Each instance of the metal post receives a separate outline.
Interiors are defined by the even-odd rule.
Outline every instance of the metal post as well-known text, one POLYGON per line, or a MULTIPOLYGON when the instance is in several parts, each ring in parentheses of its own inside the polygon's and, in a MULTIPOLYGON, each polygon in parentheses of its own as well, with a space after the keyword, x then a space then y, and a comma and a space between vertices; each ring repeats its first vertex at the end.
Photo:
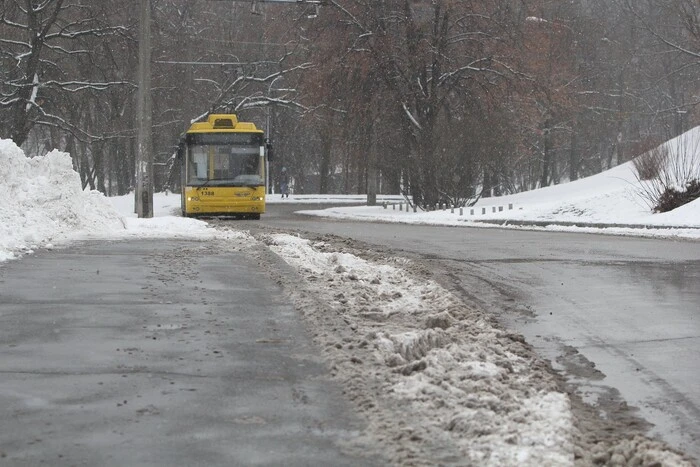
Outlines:
POLYGON ((377 163, 376 159, 377 157, 373 148, 370 147, 368 164, 367 171, 367 206, 375 206, 377 201, 377 163))
POLYGON ((150 0, 141 0, 141 8, 139 24, 139 58, 138 81, 138 108, 137 112, 138 130, 138 145, 136 157, 136 187, 135 196, 136 212, 139 218, 153 218, 153 162, 152 139, 151 69, 150 12, 150 0))

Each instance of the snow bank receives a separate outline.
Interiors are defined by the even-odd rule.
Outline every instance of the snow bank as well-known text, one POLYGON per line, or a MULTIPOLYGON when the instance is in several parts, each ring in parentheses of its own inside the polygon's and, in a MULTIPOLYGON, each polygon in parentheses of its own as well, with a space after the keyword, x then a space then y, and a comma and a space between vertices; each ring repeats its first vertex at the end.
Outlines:
POLYGON ((102 194, 96 191, 84 191, 78 174, 73 170, 71 158, 67 153, 53 151, 44 156, 30 159, 11 140, 0 140, 0 191, 3 195, 0 205, 0 261, 11 259, 41 246, 46 246, 82 235, 97 234, 106 234, 125 229, 124 221, 102 194))
POLYGON ((3 195, 0 205, 0 261, 17 258, 38 248, 75 240, 91 238, 114 239, 130 237, 149 238, 164 238, 171 237, 209 239, 240 239, 240 235, 233 232, 222 232, 210 227, 205 221, 179 217, 180 194, 157 193, 154 197, 154 219, 139 219, 134 212, 134 194, 109 198, 97 191, 83 190, 79 175, 73 169, 70 154, 54 151, 42 157, 27 158, 21 149, 9 140, 0 140, 0 191, 3 195))

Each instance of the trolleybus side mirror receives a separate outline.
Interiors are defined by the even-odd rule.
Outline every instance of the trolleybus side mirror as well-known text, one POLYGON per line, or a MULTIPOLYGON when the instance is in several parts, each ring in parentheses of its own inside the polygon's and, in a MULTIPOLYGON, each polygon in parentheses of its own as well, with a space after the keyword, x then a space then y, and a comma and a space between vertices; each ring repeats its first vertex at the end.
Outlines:
POLYGON ((177 148, 176 156, 178 160, 182 160, 185 152, 185 145, 184 141, 180 141, 177 148))
POLYGON ((268 142, 266 143, 267 159, 270 161, 274 160, 274 152, 273 147, 271 143, 268 142))

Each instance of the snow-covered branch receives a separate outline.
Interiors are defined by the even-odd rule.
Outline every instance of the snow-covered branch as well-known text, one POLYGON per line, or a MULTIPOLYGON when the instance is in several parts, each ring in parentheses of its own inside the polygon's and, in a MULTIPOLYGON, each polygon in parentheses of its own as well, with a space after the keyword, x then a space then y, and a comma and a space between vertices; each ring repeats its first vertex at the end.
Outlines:
POLYGON ((423 130, 422 126, 417 120, 405 102, 403 104, 402 102, 402 107, 406 115, 413 126, 419 130, 423 130))

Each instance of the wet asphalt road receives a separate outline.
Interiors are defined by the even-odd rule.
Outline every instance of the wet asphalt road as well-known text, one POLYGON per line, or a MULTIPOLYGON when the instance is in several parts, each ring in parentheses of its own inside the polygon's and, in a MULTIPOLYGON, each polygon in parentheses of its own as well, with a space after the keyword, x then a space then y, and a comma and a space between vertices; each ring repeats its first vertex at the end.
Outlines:
MULTIPOLYGON (((42 252, 0 266, 0 465, 368 465, 373 460, 348 454, 341 446, 360 428, 326 370, 292 308, 283 301, 282 294, 251 259, 239 252, 216 253, 204 243, 180 241, 135 241, 110 243, 88 243, 64 250, 42 252)), ((238 228, 265 229, 269 227, 350 237, 388 251, 422 260, 466 300, 486 309, 508 326, 520 332, 576 384, 581 394, 604 413, 611 408, 612 395, 639 408, 641 416, 656 425, 651 432, 700 459, 700 371, 700 242, 640 239, 594 235, 340 222, 292 215, 292 211, 310 206, 272 206, 260 222, 236 222, 238 228)))
MULTIPOLYGON (((260 226, 349 237, 401 255, 416 256, 445 277, 454 290, 467 300, 489 311, 507 326, 523 334, 530 343, 574 384, 583 399, 597 407, 605 417, 616 417, 615 411, 627 404, 637 409, 640 416, 652 424, 650 435, 659 437, 700 460, 700 242, 553 232, 424 226, 326 220, 293 214, 294 210, 314 209, 317 205, 271 205, 260 226)), ((241 226, 255 228, 254 222, 241 226)))
POLYGON ((344 453, 343 442, 354 437, 361 427, 350 411, 290 304, 285 303, 280 289, 265 276, 253 259, 240 252, 218 252, 207 244, 194 241, 133 241, 85 243, 64 250, 44 251, 0 266, 0 466, 105 466, 372 465, 372 459, 344 453))

